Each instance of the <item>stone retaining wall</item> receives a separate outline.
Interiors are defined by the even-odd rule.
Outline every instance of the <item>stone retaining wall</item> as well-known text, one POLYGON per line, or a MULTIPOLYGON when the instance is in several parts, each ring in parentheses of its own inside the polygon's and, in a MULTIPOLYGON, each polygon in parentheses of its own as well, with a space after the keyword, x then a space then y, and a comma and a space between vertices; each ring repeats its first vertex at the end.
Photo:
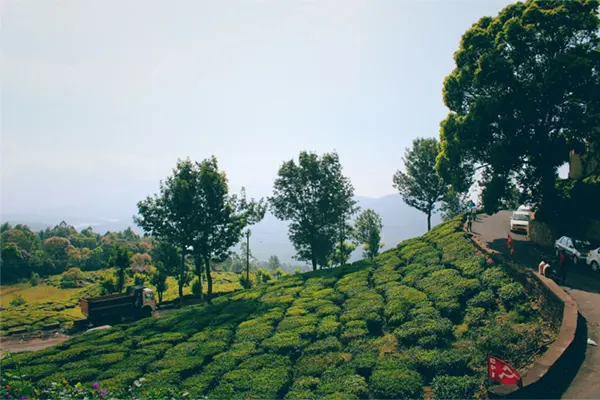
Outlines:
POLYGON ((530 241, 544 247, 552 247, 554 243, 558 237, 557 233, 548 223, 542 222, 535 220, 530 221, 529 234, 530 241))
POLYGON ((479 249, 493 259, 495 263, 508 266, 507 271, 513 278, 524 286, 529 296, 539 300, 541 313, 559 332, 557 339, 529 370, 521 373, 522 379, 522 388, 515 385, 502 385, 493 387, 488 390, 489 398, 509 398, 513 399, 540 398, 559 398, 566 389, 576 373, 585 356, 587 333, 585 321, 578 312, 576 302, 553 281, 531 270, 525 269, 505 259, 501 253, 488 248, 486 243, 481 240, 476 236, 471 235, 471 239, 479 249))

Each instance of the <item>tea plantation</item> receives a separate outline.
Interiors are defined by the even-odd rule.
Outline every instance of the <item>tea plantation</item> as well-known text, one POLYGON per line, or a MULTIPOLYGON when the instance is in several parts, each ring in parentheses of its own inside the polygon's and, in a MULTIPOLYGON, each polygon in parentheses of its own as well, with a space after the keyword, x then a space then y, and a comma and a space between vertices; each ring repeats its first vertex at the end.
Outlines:
POLYGON ((135 323, 87 333, 55 347, 33 353, 23 353, 3 362, 3 369, 10 370, 20 363, 22 371, 39 389, 60 382, 91 384, 96 381, 112 395, 129 397, 131 388, 142 397, 186 396, 191 399, 205 396, 210 399, 421 398, 428 387, 435 398, 464 398, 486 394, 486 354, 494 354, 520 368, 528 364, 542 342, 547 342, 554 334, 528 299, 521 285, 512 281, 499 265, 489 265, 460 230, 462 219, 458 218, 435 228, 424 236, 406 241, 379 256, 374 267, 364 260, 347 267, 293 276, 215 299, 214 305, 192 306, 157 319, 149 318, 135 323))
MULTIPOLYGON (((91 297, 100 295, 100 280, 107 274, 103 271, 82 272, 81 288, 60 288, 61 277, 65 274, 52 276, 39 285, 31 286, 27 283, 22 283, 0 287, 0 296, 4 308, 0 322, 0 336, 9 336, 13 330, 37 331, 47 325, 58 323, 64 327, 68 327, 76 320, 84 317, 80 309, 80 298, 85 297, 91 297), (23 298, 23 304, 11 304, 11 301, 18 297, 23 298)), ((236 291, 242 289, 238 274, 231 272, 213 272, 213 294, 219 295, 236 291)), ((178 287, 174 278, 170 277, 167 280, 168 287, 163 296, 163 301, 176 300, 178 287)), ((183 292, 187 295, 192 293, 191 285, 186 285, 183 292)), ((134 285, 133 278, 127 277, 127 285, 134 285)), ((145 285, 157 291, 152 284, 146 281, 145 285)), ((206 284, 202 291, 206 293, 206 284)))

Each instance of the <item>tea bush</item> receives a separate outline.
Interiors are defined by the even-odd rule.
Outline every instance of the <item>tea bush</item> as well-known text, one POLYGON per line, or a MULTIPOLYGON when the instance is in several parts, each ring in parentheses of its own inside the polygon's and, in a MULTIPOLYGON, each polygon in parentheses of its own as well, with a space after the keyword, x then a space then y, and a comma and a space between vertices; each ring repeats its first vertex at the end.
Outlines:
POLYGON ((375 370, 369 383, 370 388, 375 398, 382 399, 410 399, 421 398, 423 394, 423 382, 420 376, 417 372, 406 369, 386 369, 384 370, 375 370))
POLYGON ((454 399, 459 400, 473 398, 475 393, 478 391, 481 385, 481 380, 479 379, 467 376, 456 376, 441 375, 433 379, 432 386, 433 399, 440 400, 454 399))
MULTIPOLYGON (((422 237, 405 241, 371 261, 363 261, 347 266, 258 282, 253 288, 219 297, 213 303, 187 307, 156 319, 150 318, 100 331, 90 332, 38 353, 25 353, 1 362, 2 373, 14 371, 19 362, 37 390, 50 390, 53 382, 88 383, 97 381, 116 398, 206 398, 210 399, 275 398, 298 399, 421 398, 426 386, 431 386, 434 398, 469 398, 480 393, 485 376, 486 354, 494 354, 520 369, 543 342, 552 337, 550 326, 542 319, 521 285, 512 281, 501 265, 487 265, 460 229, 461 219, 457 218, 433 229, 422 237)), ((30 327, 40 322, 28 313, 24 319, 30 327)))

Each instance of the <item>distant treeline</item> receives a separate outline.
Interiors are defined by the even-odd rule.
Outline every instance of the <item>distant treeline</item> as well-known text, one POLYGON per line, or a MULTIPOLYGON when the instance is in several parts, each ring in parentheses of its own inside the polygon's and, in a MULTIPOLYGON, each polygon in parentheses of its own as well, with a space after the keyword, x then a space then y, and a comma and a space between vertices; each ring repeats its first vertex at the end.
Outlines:
MULTIPOLYGON (((0 263, 2 284, 7 284, 30 278, 35 273, 42 277, 59 274, 71 268, 77 268, 87 272, 115 267, 118 248, 125 248, 129 256, 131 272, 150 273, 153 267, 153 249, 157 241, 152 236, 140 236, 130 228, 116 232, 107 232, 103 235, 95 232, 89 227, 79 231, 63 221, 59 225, 36 232, 23 224, 12 225, 4 222, 0 227, 1 251, 0 263)), ((279 268, 287 272, 294 272, 296 268, 306 269, 307 267, 278 262, 277 257, 271 257, 270 261, 260 261, 250 256, 250 269, 264 268, 272 271, 279 268), (277 259, 275 269, 273 263, 277 259)), ((241 272, 245 267, 246 258, 234 252, 225 261, 212 265, 215 271, 241 272)))

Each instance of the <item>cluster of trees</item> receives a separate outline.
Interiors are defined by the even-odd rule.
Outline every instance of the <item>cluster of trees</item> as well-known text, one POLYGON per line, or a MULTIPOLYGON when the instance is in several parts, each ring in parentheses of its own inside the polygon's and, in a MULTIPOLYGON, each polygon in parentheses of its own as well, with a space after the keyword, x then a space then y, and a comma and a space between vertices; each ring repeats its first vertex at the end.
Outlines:
POLYGON ((568 162, 571 150, 581 154, 586 149, 597 149, 600 141, 600 71, 599 1, 529 1, 508 6, 495 17, 483 17, 463 35, 458 51, 454 55, 456 67, 444 82, 443 99, 450 112, 440 126, 441 150, 437 159, 437 172, 459 193, 465 192, 474 183, 476 174, 480 176, 479 185, 483 189, 481 199, 486 212, 492 213, 498 210, 518 192, 520 200, 537 204, 549 218, 556 209, 558 168, 568 162))
POLYGON ((450 111, 446 119, 441 122, 440 139, 417 139, 405 154, 405 171, 396 173, 393 182, 407 204, 427 214, 429 228, 431 214, 440 203, 443 217, 447 219, 467 209, 467 192, 476 183, 482 190, 479 201, 488 214, 504 208, 512 209, 525 202, 535 205, 539 211, 538 215, 550 220, 560 219, 560 190, 557 186, 558 168, 568 162, 570 152, 597 151, 600 138, 600 73, 599 1, 529 1, 508 6, 495 17, 483 17, 463 35, 460 46, 454 57, 457 66, 444 82, 443 99, 450 111))
POLYGON ((115 265, 119 251, 128 253, 131 257, 131 265, 141 269, 146 268, 151 262, 150 252, 152 244, 151 238, 142 238, 129 228, 121 232, 108 232, 103 235, 93 232, 92 228, 86 228, 79 232, 73 227, 63 222, 53 228, 48 228, 39 232, 32 231, 28 226, 21 224, 11 226, 8 222, 0 225, 0 238, 2 243, 0 265, 2 272, 2 283, 9 283, 23 279, 29 279, 34 273, 40 276, 47 276, 61 273, 70 268, 78 268, 82 270, 91 271, 109 268, 115 265))
MULTIPOLYGON (((178 279, 179 295, 183 295, 183 287, 191 278, 186 267, 186 260, 192 260, 200 293, 205 279, 207 286, 207 299, 210 303, 212 291, 212 272, 217 264, 222 271, 228 269, 238 272, 245 265, 248 280, 251 258, 250 241, 251 233, 250 226, 263 219, 268 206, 276 217, 289 222, 289 236, 296 250, 298 260, 311 262, 313 269, 345 264, 358 243, 364 243, 367 256, 374 258, 380 247, 381 218, 372 210, 367 210, 357 220, 356 226, 352 226, 352 219, 359 210, 353 197, 354 190, 348 178, 342 174, 342 168, 337 153, 327 153, 322 156, 302 151, 297 164, 295 160, 284 162, 279 171, 272 198, 255 200, 247 198, 243 188, 240 195, 230 194, 226 174, 219 170, 215 156, 197 163, 189 159, 179 160, 171 175, 161 182, 158 193, 138 202, 138 215, 133 219, 147 234, 158 240, 153 258, 158 271, 153 280, 158 287, 171 275, 178 279), (242 245, 241 257, 230 250, 241 241, 242 245)), ((279 259, 272 255, 267 264, 268 268, 277 274, 283 273, 279 259)))

